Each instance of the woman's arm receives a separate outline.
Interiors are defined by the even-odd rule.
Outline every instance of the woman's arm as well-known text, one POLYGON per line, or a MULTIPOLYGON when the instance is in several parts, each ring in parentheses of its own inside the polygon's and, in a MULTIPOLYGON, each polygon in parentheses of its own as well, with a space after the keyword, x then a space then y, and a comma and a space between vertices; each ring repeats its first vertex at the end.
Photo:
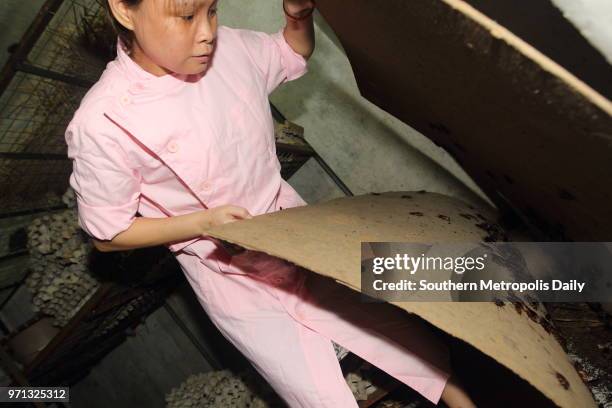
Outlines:
POLYGON ((210 227, 242 219, 252 218, 246 209, 236 206, 226 205, 206 210, 197 211, 193 213, 163 218, 154 218, 136 217, 128 229, 118 234, 110 241, 104 241, 93 239, 94 246, 102 252, 120 251, 155 246, 176 241, 182 241, 203 236, 210 227))
POLYGON ((201 235, 204 230, 203 225, 206 218, 205 211, 202 211, 179 216, 163 218, 154 218, 136 217, 134 221, 128 229, 118 234, 110 241, 101 241, 94 238, 93 241, 95 247, 102 252, 119 251, 161 245, 173 241, 180 241, 194 238, 201 235))
MULTIPOLYGON (((298 20, 286 15, 286 25, 283 32, 287 42, 295 52, 302 55, 307 61, 313 53, 315 45, 313 18, 312 13, 306 19, 298 20)), ((283 0, 285 12, 292 16, 299 17, 310 13, 310 9, 315 7, 314 0, 283 0)))

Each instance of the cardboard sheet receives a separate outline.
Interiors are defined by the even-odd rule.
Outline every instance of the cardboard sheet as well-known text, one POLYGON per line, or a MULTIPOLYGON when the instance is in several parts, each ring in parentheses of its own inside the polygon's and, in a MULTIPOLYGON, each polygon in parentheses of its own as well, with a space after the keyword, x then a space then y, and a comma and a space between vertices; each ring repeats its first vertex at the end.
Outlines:
MULTIPOLYGON (((484 220, 494 220, 494 214, 440 194, 417 192, 393 192, 337 199, 314 205, 292 208, 213 228, 208 235, 251 249, 268 253, 320 274, 331 277, 353 289, 360 291, 361 241, 431 242, 453 242, 480 241, 486 238, 500 239, 500 234, 494 224, 484 220)), ((592 397, 554 336, 533 320, 510 305, 500 306, 490 303, 425 303, 391 302, 408 312, 416 314, 446 332, 466 342, 508 368, 532 385, 545 396, 561 407, 595 407, 592 397)))
POLYGON ((317 7, 339 38, 351 63, 362 95, 420 132, 448 151, 498 206, 507 205, 516 209, 554 240, 612 241, 612 193, 606 181, 612 179, 612 103, 562 67, 500 25, 461 0, 378 1, 364 0, 320 0, 317 7))

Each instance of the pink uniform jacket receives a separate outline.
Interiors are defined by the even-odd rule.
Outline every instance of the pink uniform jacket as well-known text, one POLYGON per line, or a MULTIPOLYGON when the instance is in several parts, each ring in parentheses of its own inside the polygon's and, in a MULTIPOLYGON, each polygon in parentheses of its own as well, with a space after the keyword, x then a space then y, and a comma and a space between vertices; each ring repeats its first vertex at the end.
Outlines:
MULTIPOLYGON (((80 226, 91 236, 101 240, 109 240, 130 226, 138 212, 145 217, 160 217, 185 214, 226 204, 244 206, 253 216, 287 207, 306 204, 290 185, 279 176, 280 163, 276 157, 273 122, 267 96, 282 82, 300 77, 307 71, 306 61, 287 44, 281 30, 271 35, 253 31, 219 26, 216 48, 209 68, 203 76, 167 75, 158 78, 144 70, 125 53, 118 39, 118 57, 108 64, 100 79, 84 97, 65 134, 69 158, 73 159, 73 170, 69 182, 76 193, 80 226)), ((199 253, 204 256, 215 248, 213 240, 203 237, 167 245, 174 253, 199 240, 199 253)))
MULTIPOLYGON (((70 183, 76 194, 80 227, 91 236, 101 240, 109 240, 130 227, 138 212, 145 217, 162 217, 179 215, 227 204, 243 206, 254 216, 307 204, 280 175, 280 164, 276 156, 273 123, 267 96, 281 83, 298 78, 307 72, 306 60, 288 45, 281 30, 273 34, 219 26, 214 54, 204 75, 166 75, 157 77, 145 71, 126 54, 118 39, 116 59, 108 64, 100 79, 84 97, 65 133, 69 159, 74 160, 70 183)), ((237 347, 291 407, 358 407, 342 375, 331 341, 338 343, 412 387, 435 403, 439 398, 449 375, 446 349, 437 339, 399 309, 387 304, 361 304, 355 293, 330 279, 321 279, 287 262, 257 252, 249 252, 246 257, 230 257, 215 239, 205 236, 166 245, 173 251, 200 303, 220 332, 237 347), (312 283, 317 290, 306 290, 312 283)))

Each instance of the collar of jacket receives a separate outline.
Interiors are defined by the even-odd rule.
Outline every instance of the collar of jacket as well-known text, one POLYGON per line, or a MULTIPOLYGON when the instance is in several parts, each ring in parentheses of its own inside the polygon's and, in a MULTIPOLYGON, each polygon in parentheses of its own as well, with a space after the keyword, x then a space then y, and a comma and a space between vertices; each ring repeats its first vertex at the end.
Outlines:
POLYGON ((117 57, 111 69, 119 70, 118 74, 129 81, 127 87, 119 86, 121 92, 116 92, 104 113, 107 118, 124 131, 125 135, 130 138, 147 152, 156 157, 169 167, 194 197, 207 209, 208 193, 197 184, 202 173, 208 146, 203 145, 201 140, 189 125, 188 115, 192 114, 190 105, 179 95, 190 82, 199 80, 199 76, 176 74, 169 74, 159 77, 147 72, 131 59, 123 49, 123 43, 118 38, 117 47, 117 57))
POLYGON ((117 53, 115 64, 116 68, 122 71, 123 75, 128 79, 131 85, 128 91, 135 95, 152 95, 156 94, 160 96, 167 92, 178 91, 188 82, 197 81, 201 76, 201 74, 195 75, 172 73, 161 76, 157 76, 145 70, 130 57, 125 50, 125 45, 118 36, 116 45, 117 53))

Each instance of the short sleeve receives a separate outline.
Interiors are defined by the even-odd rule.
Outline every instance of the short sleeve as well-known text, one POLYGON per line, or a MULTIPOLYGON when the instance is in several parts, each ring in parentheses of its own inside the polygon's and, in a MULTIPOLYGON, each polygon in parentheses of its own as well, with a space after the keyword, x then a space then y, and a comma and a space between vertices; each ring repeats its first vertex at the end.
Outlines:
POLYGON ((69 179, 69 184, 74 190, 77 202, 78 222, 81 228, 90 236, 99 240, 111 240, 119 233, 129 228, 135 219, 140 199, 140 174, 128 165, 127 155, 113 139, 101 129, 93 130, 91 125, 75 124, 70 123, 65 133, 65 138, 68 148, 68 157, 72 160, 73 170, 69 179))
POLYGON ((275 90, 282 83, 300 78, 308 71, 306 58, 294 51, 284 38, 283 28, 272 34, 256 31, 243 29, 239 30, 242 39, 249 54, 251 59, 262 73, 266 81, 266 87, 268 94, 275 90))

